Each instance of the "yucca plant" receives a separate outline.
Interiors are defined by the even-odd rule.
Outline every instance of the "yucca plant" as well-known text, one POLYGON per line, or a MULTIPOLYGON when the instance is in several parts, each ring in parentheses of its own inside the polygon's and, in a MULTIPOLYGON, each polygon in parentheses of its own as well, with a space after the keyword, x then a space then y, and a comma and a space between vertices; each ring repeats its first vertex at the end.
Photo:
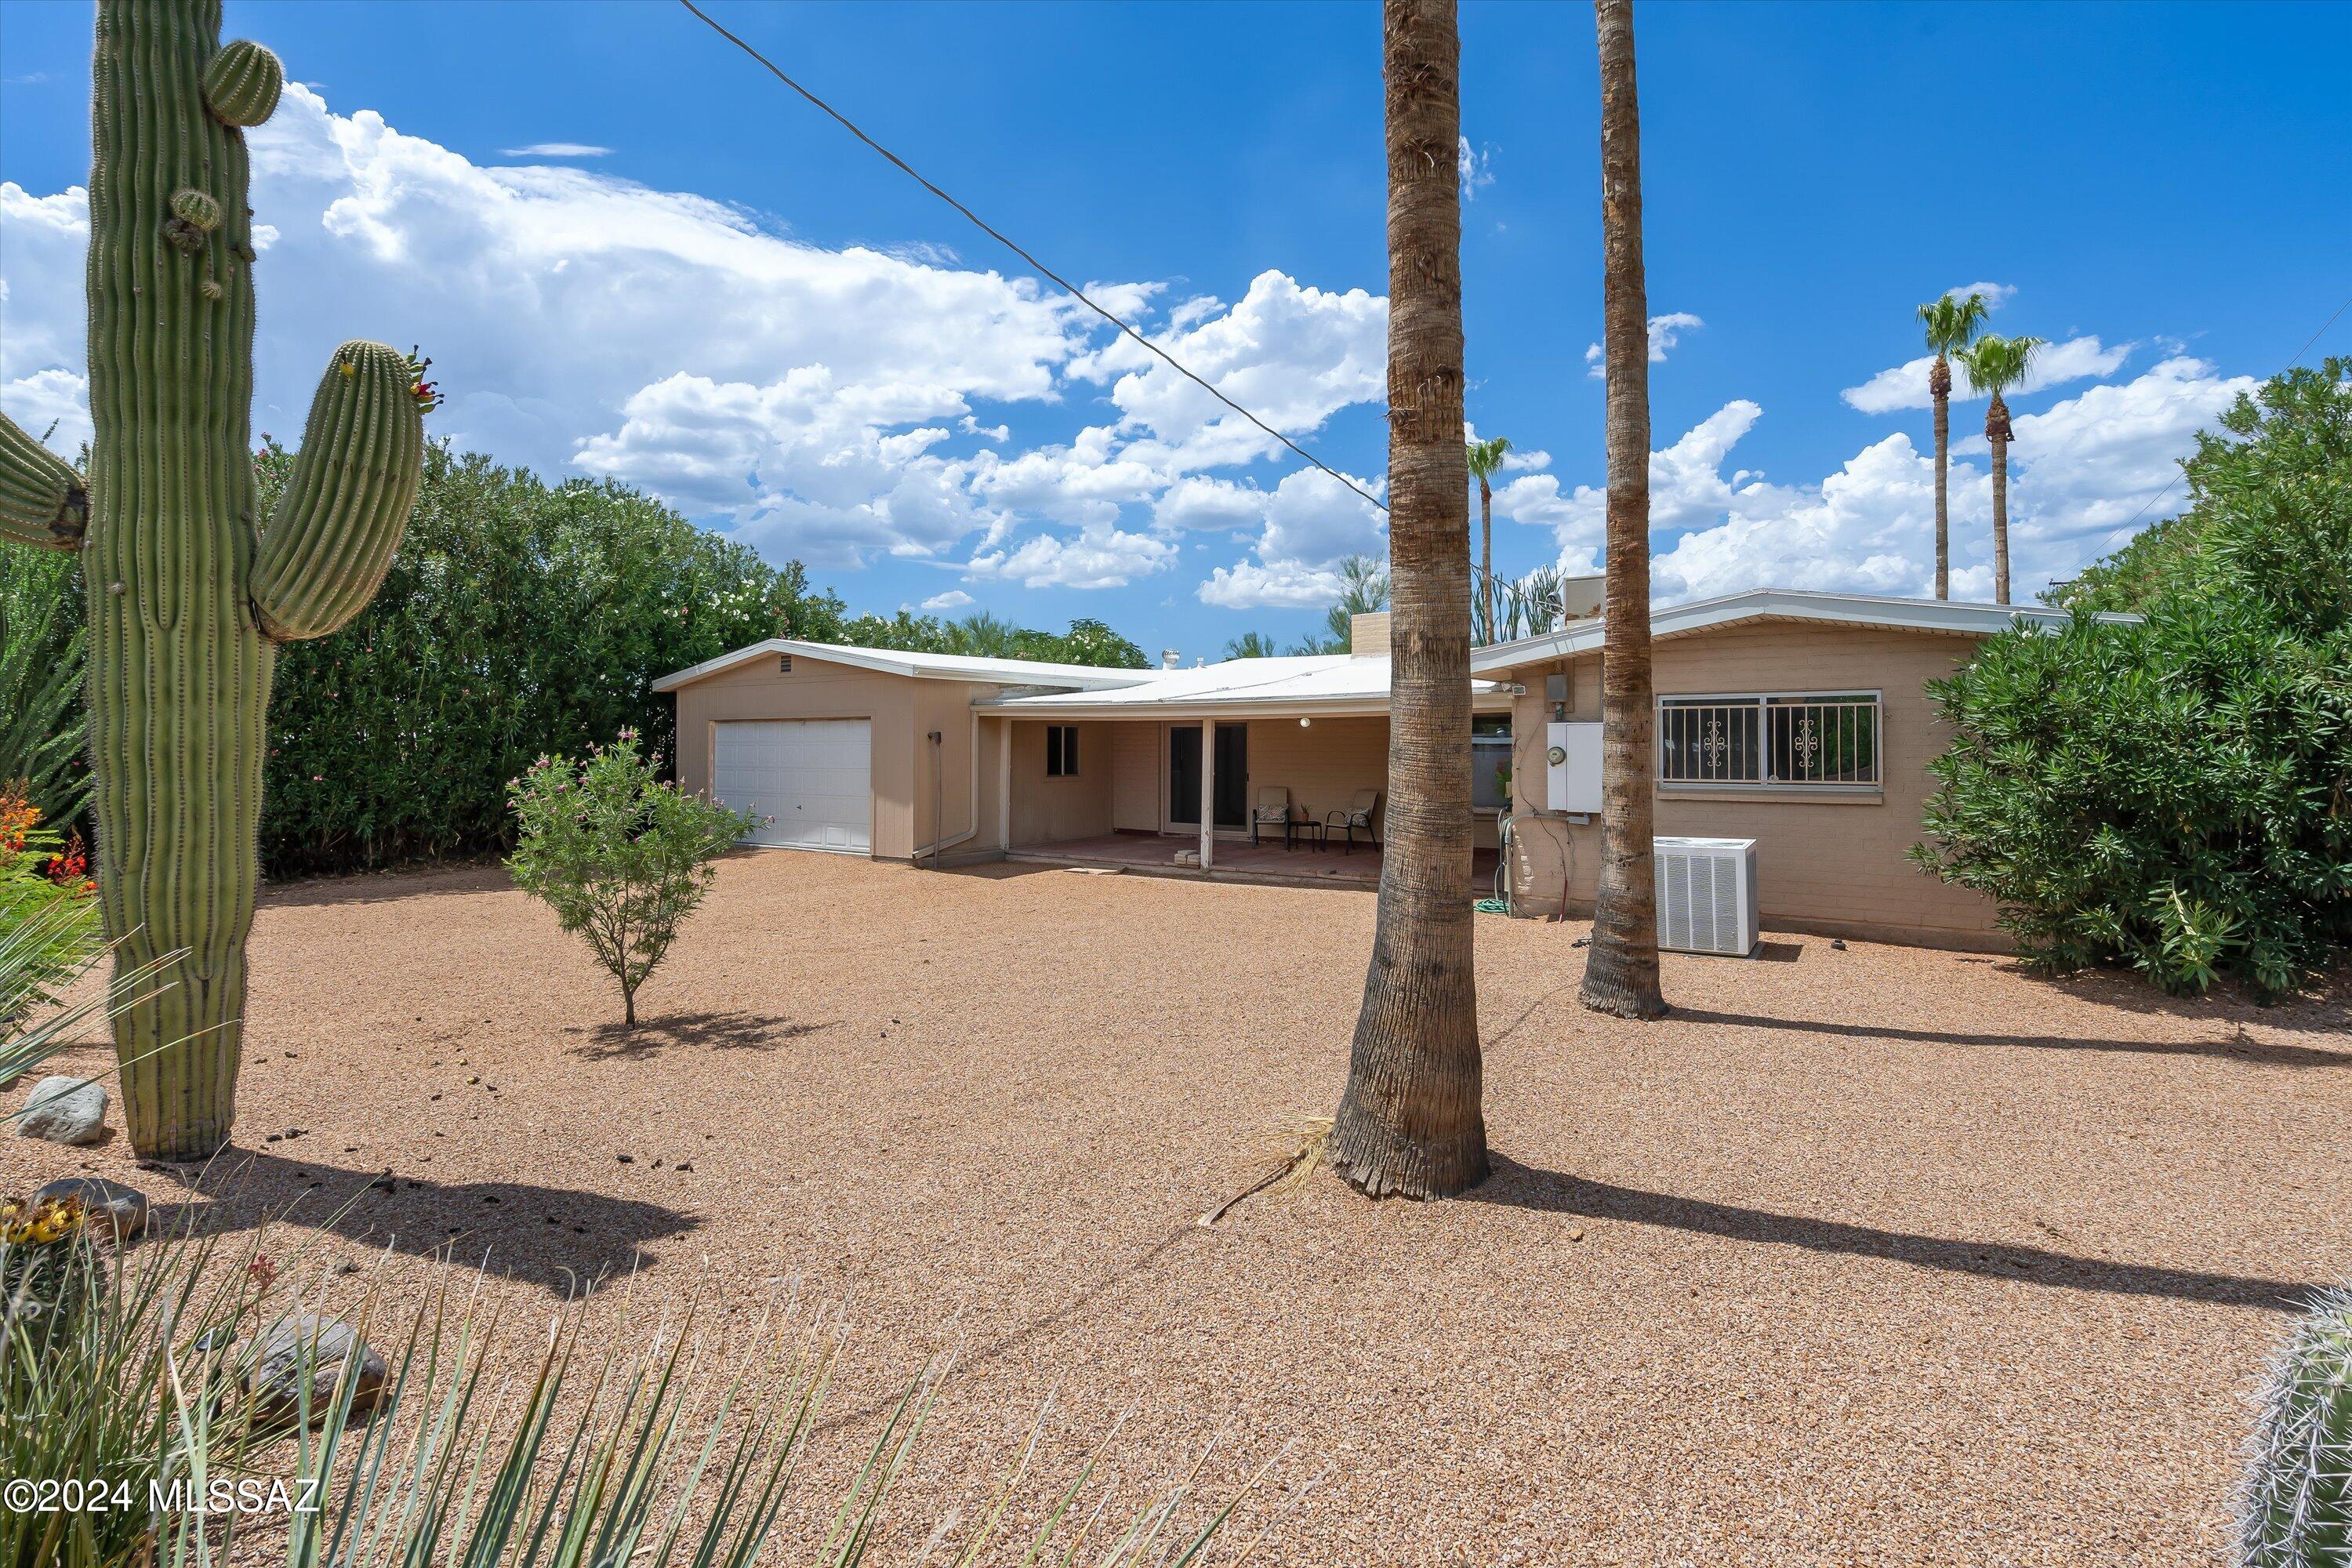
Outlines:
POLYGON ((2263 1389, 2259 1419, 2248 1442, 2246 1469, 2239 1490, 2236 1560, 2241 1568, 2342 1568, 2352 1563, 2352 1288, 2322 1292, 2272 1361, 2263 1389))
MULTIPOLYGON (((352 1375, 328 1381, 315 1343, 300 1349, 293 1405, 266 1405, 243 1393, 244 1342, 277 1315, 257 1234, 239 1258, 221 1258, 215 1243, 184 1233, 124 1256, 120 1284, 44 1342, 15 1331, 0 1380, 0 1464, 10 1477, 100 1483, 107 1508, 0 1512, 0 1562, 75 1568, 195 1568, 277 1558, 291 1568, 392 1568, 444 1563, 478 1568, 740 1568, 781 1555, 779 1528, 841 1358, 841 1334, 820 1315, 787 1311, 751 1348, 704 1346, 688 1318, 658 1325, 635 1355, 587 1348, 576 1302, 531 1359, 518 1364, 498 1314, 447 1283, 401 1324, 374 1294, 353 1315, 361 1333, 395 1346, 384 1380, 363 1409, 352 1375)), ((1007 1530, 1013 1503, 1042 1467, 1044 1417, 969 1522, 953 1512, 929 1531, 919 1555, 877 1549, 887 1506, 952 1367, 940 1361, 910 1379, 815 1517, 824 1521, 811 1561, 826 1568, 873 1563, 1192 1564, 1273 1466, 1223 1500, 1196 1496, 1201 1464, 1147 1506, 1112 1524, 1108 1498, 1086 1502, 1118 1428, 1046 1493, 1042 1525, 1024 1542, 1007 1530)))
POLYGON ((79 704, 88 637, 79 620, 78 596, 70 593, 79 561, 60 553, 0 551, 0 782, 13 781, 52 824, 71 824, 86 804, 89 781, 85 762, 86 732, 79 704))

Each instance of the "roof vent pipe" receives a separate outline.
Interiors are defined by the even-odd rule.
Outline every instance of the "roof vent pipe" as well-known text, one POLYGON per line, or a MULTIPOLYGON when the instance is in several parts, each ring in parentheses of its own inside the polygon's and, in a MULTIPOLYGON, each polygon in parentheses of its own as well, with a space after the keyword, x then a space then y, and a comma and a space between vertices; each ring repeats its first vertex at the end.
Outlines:
POLYGON ((1181 668, 1181 652, 1174 648, 1164 648, 1161 652, 1161 668, 1165 670, 1171 670, 1181 668))

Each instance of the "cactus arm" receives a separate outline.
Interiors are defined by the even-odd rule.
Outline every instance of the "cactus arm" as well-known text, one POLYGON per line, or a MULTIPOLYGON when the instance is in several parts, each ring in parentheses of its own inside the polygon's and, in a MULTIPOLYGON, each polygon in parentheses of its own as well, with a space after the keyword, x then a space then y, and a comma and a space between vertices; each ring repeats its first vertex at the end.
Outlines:
POLYGON ((290 480, 261 538, 255 561, 251 597, 259 625, 266 636, 281 642, 322 637, 342 626, 364 609, 388 571, 414 503, 422 467, 422 424, 406 358, 383 344, 354 341, 339 348, 316 393, 290 480))
POLYGON ((89 510, 86 482, 76 470, 32 437, 5 415, 0 413, 0 542, 62 550, 78 550, 85 531, 89 510))

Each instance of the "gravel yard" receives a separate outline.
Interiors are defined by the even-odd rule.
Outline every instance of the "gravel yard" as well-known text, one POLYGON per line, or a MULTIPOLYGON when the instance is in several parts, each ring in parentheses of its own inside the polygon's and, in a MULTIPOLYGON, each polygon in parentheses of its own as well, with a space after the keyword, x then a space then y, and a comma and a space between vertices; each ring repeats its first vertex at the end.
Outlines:
MULTIPOLYGON (((2298 1292, 2352 1273, 2352 1008, 2342 994, 2283 1009, 2168 1001, 2109 977, 2053 984, 1996 959, 1781 935, 1758 962, 1666 958, 1667 1022, 1631 1026, 1577 1007, 1580 928, 1480 916, 1478 937, 1492 1180, 1464 1202, 1370 1205, 1329 1179, 1243 1203, 1212 1230, 1195 1219, 1262 1173, 1287 1122, 1337 1103, 1375 909, 1370 892, 1214 885, 1018 866, 943 874, 827 856, 768 851, 730 858, 709 901, 639 1000, 647 1027, 621 1035, 617 996, 581 948, 491 869, 302 884, 265 895, 257 928, 238 1144, 195 1184, 135 1165, 122 1139, 81 1150, 0 1137, 0 1188, 99 1173, 238 1230, 299 1203, 278 1229, 417 1290, 446 1248, 478 1262, 532 1340, 572 1278, 637 1271, 635 1310, 702 1294, 716 1334, 782 1289, 840 1307, 857 1333, 825 1440, 848 1453, 887 1393, 930 1352, 961 1344, 961 1364, 891 1511, 894 1558, 988 1479, 1056 1389, 1048 1448, 1065 1472, 1122 1410, 1115 1486, 1167 1479, 1229 1423, 1205 1487, 1277 1459, 1234 1543, 1307 1480, 1255 1563, 2198 1564, 2213 1562, 2245 1388, 2298 1292)), ((592 1331, 628 1337, 618 1290, 592 1311, 592 1331)), ((310 1269, 333 1303, 367 1283, 310 1269)))

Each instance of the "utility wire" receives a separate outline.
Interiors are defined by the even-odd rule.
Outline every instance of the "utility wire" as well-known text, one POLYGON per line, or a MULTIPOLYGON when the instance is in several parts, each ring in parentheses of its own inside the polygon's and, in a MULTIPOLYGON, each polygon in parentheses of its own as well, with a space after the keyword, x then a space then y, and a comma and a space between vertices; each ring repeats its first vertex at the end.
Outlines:
POLYGON ((1383 512, 1389 510, 1385 503, 1192 371, 1128 322, 1110 312, 970 208, 927 178, 740 37, 724 27, 690 0, 679 0, 686 9, 867 146, 1102 319, 1315 468, 1327 474, 1383 512))
MULTIPOLYGON (((2178 468, 2166 486, 2141 507, 2126 523, 2111 532, 2105 543, 2110 547, 2119 536, 2126 536, 2141 517, 2168 495, 2183 476, 2185 470, 2178 468)), ((2347 298, 2289 361, 2280 374, 2294 366, 2352 305, 2352 296, 2347 298)))

